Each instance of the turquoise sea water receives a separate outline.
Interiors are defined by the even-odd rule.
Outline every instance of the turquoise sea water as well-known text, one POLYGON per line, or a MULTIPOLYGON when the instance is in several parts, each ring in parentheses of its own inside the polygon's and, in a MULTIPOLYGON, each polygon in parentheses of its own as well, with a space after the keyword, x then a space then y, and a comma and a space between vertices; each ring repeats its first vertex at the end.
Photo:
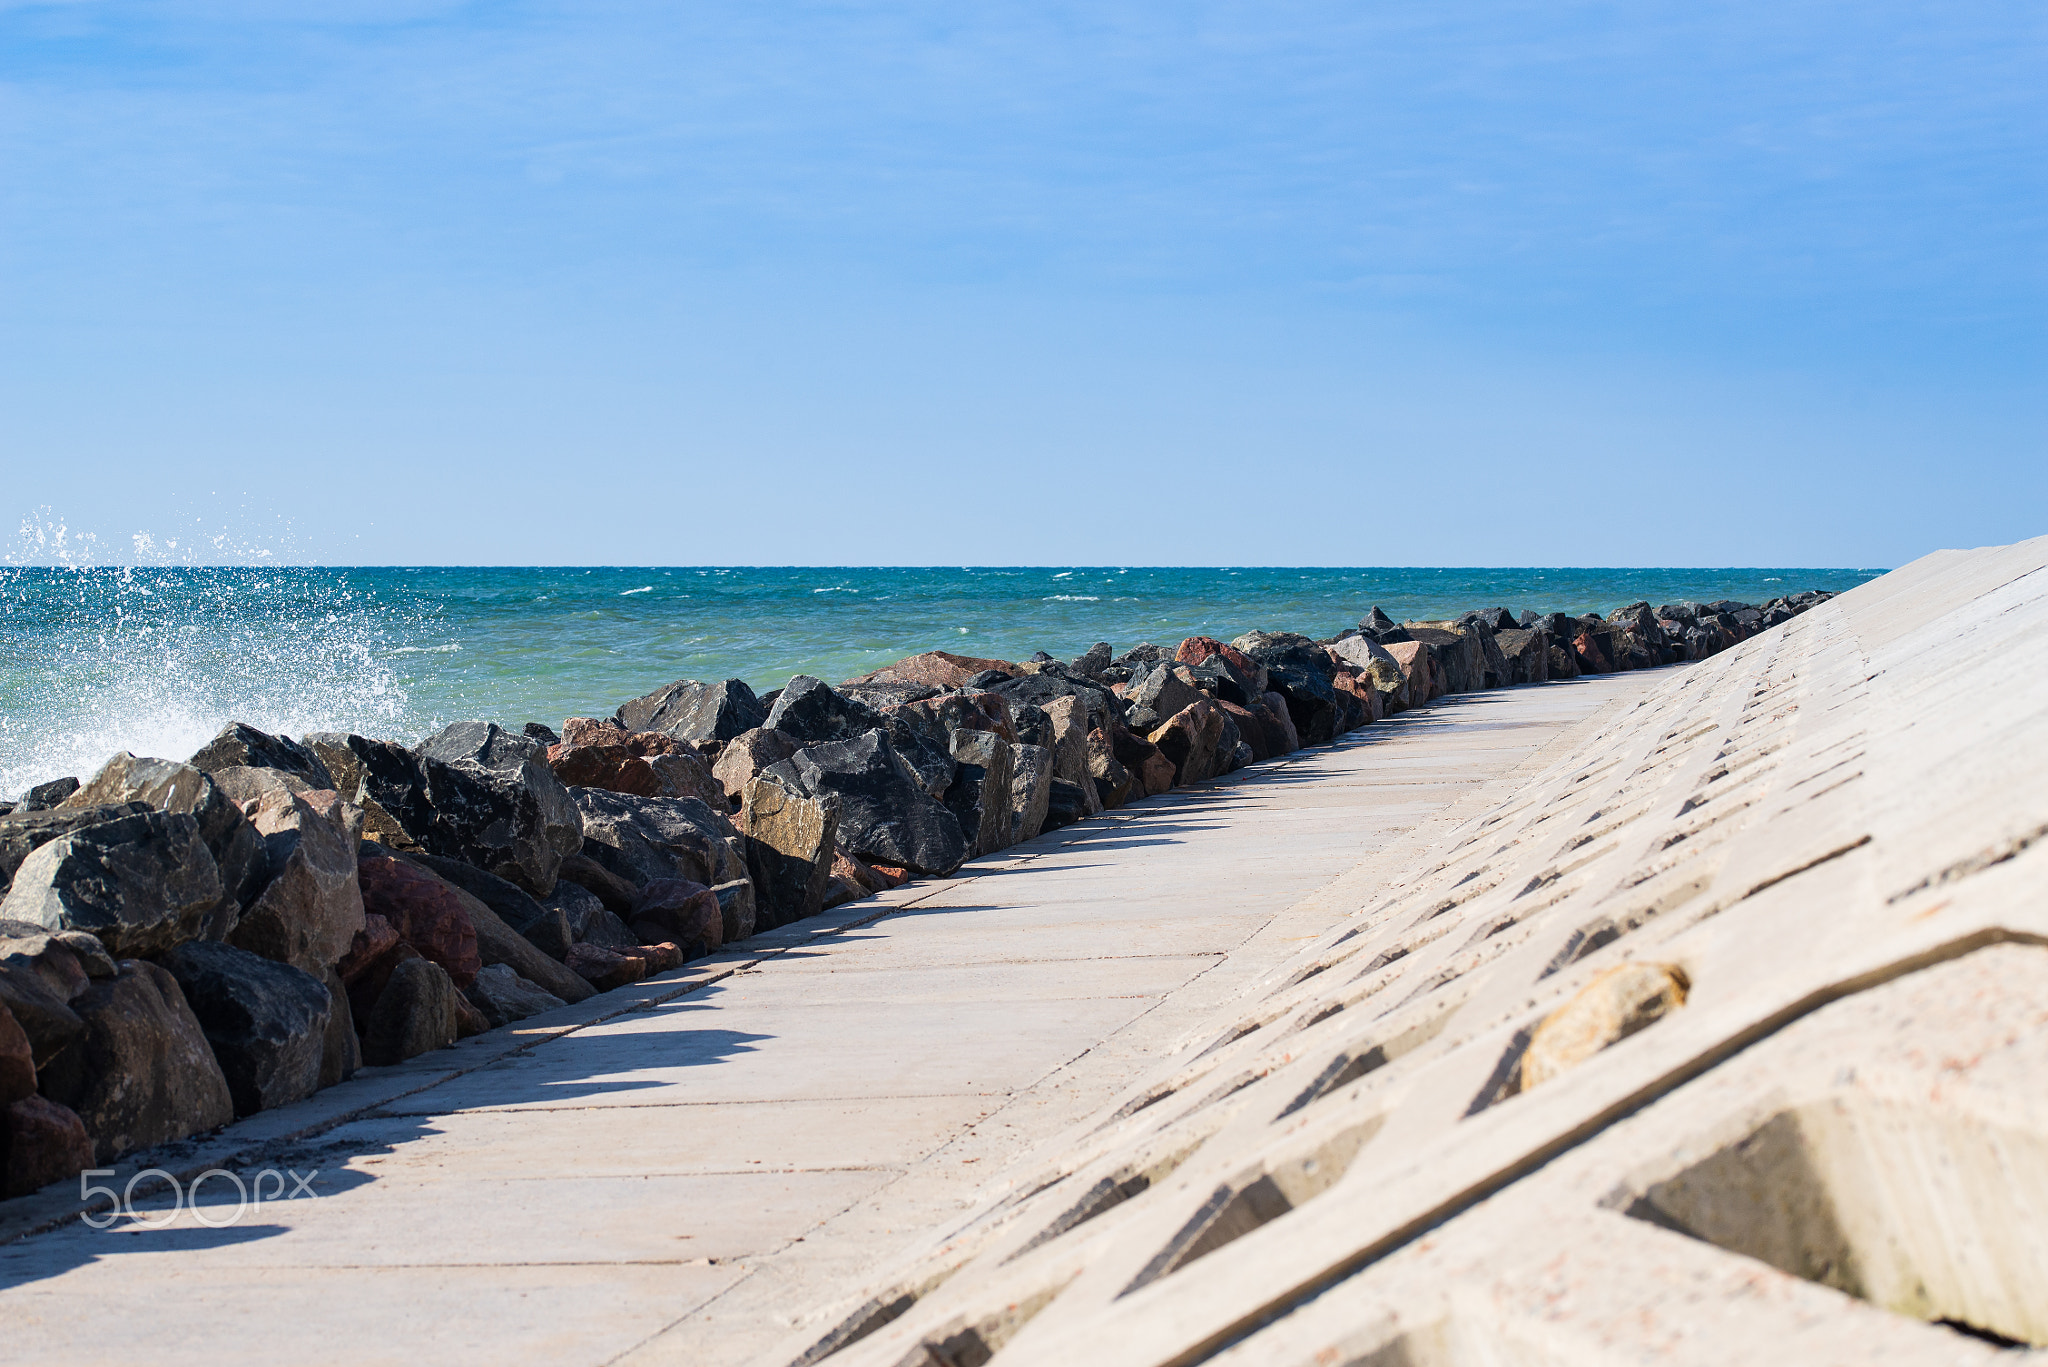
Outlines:
POLYGON ((1228 639, 1250 629, 1287 629, 1325 637, 1355 623, 1376 603, 1396 619, 1445 618, 1476 607, 1603 612, 1634 600, 1756 601, 1809 588, 1848 589, 1882 572, 1874 569, 1623 569, 673 568, 15 568, 0 569, 0 796, 63 774, 89 775, 115 749, 183 759, 232 718, 276 732, 346 729, 409 742, 454 718, 483 717, 511 724, 608 713, 621 702, 677 678, 741 677, 766 690, 803 671, 835 682, 923 649, 1014 659, 1042 650, 1070 659, 1101 639, 1121 652, 1144 641, 1169 645, 1193 633, 1228 639))

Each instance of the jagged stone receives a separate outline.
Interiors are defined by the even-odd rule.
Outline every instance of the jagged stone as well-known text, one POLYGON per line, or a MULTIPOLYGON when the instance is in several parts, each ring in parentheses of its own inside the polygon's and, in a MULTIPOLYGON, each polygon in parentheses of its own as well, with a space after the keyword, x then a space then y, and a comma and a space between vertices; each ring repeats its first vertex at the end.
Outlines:
POLYGON ((642 798, 591 789, 575 789, 571 796, 583 815, 585 837, 584 853, 637 890, 657 878, 683 878, 710 886, 745 876, 745 860, 740 838, 726 814, 696 799, 642 798))
POLYGON ((883 716, 871 708, 836 692, 820 680, 808 675, 798 675, 791 679, 779 695, 764 724, 767 728, 781 731, 805 745, 846 739, 886 725, 883 716))
POLYGON ((716 893, 705 885, 685 879, 657 879, 642 888, 629 924, 641 944, 675 943, 692 958, 715 950, 723 944, 723 916, 716 893))
POLYGON ((943 651, 933 651, 911 656, 847 682, 843 687, 860 687, 880 683, 912 685, 938 691, 959 689, 981 674, 994 671, 1013 677, 1019 672, 1019 665, 1008 661, 961 656, 943 651))
POLYGON ((240 722, 231 722, 189 761, 193 767, 210 774, 222 769, 234 767, 272 769, 291 774, 313 789, 335 789, 337 784, 325 765, 311 749, 285 735, 270 735, 240 722))
POLYGON ((175 978, 219 1065, 239 1117, 302 1100, 319 1087, 327 1034, 334 1008, 327 986, 305 971, 227 944, 196 942, 180 946, 162 957, 161 966, 175 978))
POLYGON ((928 793, 913 772, 899 760, 887 735, 877 730, 852 739, 807 747, 788 760, 771 768, 764 775, 787 784, 803 795, 837 806, 840 844, 868 862, 904 867, 921 874, 943 876, 953 872, 968 855, 970 845, 953 813, 928 793))
POLYGON ((130 802, 81 810, 60 807, 34 812, 16 810, 0 814, 0 895, 4 895, 21 864, 33 851, 58 838, 84 828, 149 810, 147 804, 130 802))
MULTIPOLYGON (((428 870, 395 855, 383 858, 362 858, 358 869, 365 913, 383 918, 401 941, 448 972, 457 987, 466 986, 481 966, 475 922, 460 890, 428 870)), ((343 978, 352 977, 344 966, 343 978)))
POLYGON ((408 851, 421 849, 411 830, 428 831, 433 819, 425 766, 406 747, 347 733, 310 733, 304 741, 327 768, 336 781, 335 791, 363 812, 363 836, 393 848, 408 851))
POLYGON ((1332 678, 1335 668, 1324 648, 1309 638, 1293 633, 1252 632, 1233 640, 1232 646, 1266 669, 1268 690, 1281 696, 1301 745, 1327 744, 1337 734, 1338 704, 1332 678))
POLYGON ((1021 743, 1014 747, 1014 768, 1011 785, 1011 817, 1014 839, 1019 842, 1034 838, 1043 830, 1050 797, 1050 786, 1054 776, 1055 755, 1051 747, 1041 744, 1021 743))
POLYGON ((0 1192, 7 1197, 25 1196, 55 1182, 68 1182, 94 1163, 93 1145, 80 1118, 68 1108, 38 1095, 27 1095, 7 1105, 0 1115, 0 1173, 4 1173, 4 1186, 0 1192))
POLYGON ((783 784, 757 778, 749 782, 742 796, 747 864, 756 892, 759 928, 771 928, 819 913, 830 878, 838 828, 837 813, 825 804, 792 792, 783 784))
POLYGON ((1549 633, 1540 629, 1509 628, 1496 633, 1495 642, 1507 662, 1510 684, 1540 683, 1548 681, 1551 652, 1549 633))
POLYGON ((563 738, 547 750, 547 764, 563 784, 572 787, 589 787, 642 796, 694 797, 716 806, 726 798, 723 787, 713 776, 712 768, 688 741, 666 733, 653 731, 627 732, 613 722, 602 723, 585 718, 570 718, 565 724, 563 738))
MULTIPOLYGON (((1170 765, 1173 783, 1180 785, 1202 782, 1217 775, 1219 761, 1219 747, 1228 718, 1221 706, 1211 699, 1199 696, 1155 730, 1149 738, 1170 765)), ((1235 740, 1233 736, 1228 757, 1234 763, 1235 740)))
POLYGON ((156 810, 188 813, 198 821, 201 836, 215 859, 227 897, 204 932, 204 939, 225 939, 241 911, 256 899, 272 875, 262 835, 252 826, 236 800, 221 790, 213 777, 192 765, 168 760, 139 757, 123 750, 110 759, 90 780, 63 800, 62 810, 102 808, 136 802, 156 810))
POLYGON ((572 951, 568 965, 598 991, 607 991, 639 981, 647 976, 652 965, 649 959, 635 952, 616 950, 589 944, 578 944, 572 951))
POLYGON ((1098 810, 1119 808, 1132 797, 1137 781, 1117 755, 1116 733, 1123 731, 1120 723, 1111 721, 1107 726, 1090 730, 1087 741, 1087 773, 1097 796, 1098 810))
POLYGON ((1134 676, 1124 690, 1122 695, 1126 704, 1125 725, 1135 733, 1149 733, 1202 695, 1186 666, 1173 662, 1161 662, 1134 676))
POLYGON ((661 731, 698 745, 707 741, 728 741, 746 731, 764 725, 768 707, 742 679, 729 679, 708 684, 684 679, 620 706, 615 718, 629 731, 661 731))
POLYGON ((951 753, 959 767, 952 787, 948 790, 946 801, 969 841, 973 855, 987 854, 1007 847, 1015 842, 1012 823, 1012 783, 1015 767, 1014 746, 993 731, 963 729, 953 733, 951 753))
POLYGON ((520 976, 507 965, 495 964, 484 967, 465 994, 468 1000, 485 1018, 493 1029, 567 1005, 562 999, 520 976))
POLYGON ((433 821, 427 833, 411 832, 428 851, 474 864, 543 896, 552 890, 563 857, 578 851, 583 833, 576 803, 546 764, 546 750, 537 742, 484 721, 455 722, 422 741, 415 751, 425 768, 433 821), (459 776, 460 782, 447 782, 443 775, 459 776))
POLYGON ((745 788, 761 771, 790 757, 802 746, 799 742, 781 732, 764 728, 754 728, 734 738, 725 745, 712 772, 720 784, 730 805, 737 807, 742 803, 745 788))
POLYGON ((350 1079, 361 1065, 360 1039, 355 1028, 351 999, 337 968, 329 967, 322 976, 322 984, 329 992, 331 1011, 323 1039, 318 1086, 324 1089, 350 1079))
POLYGON ((229 1087, 199 1024, 172 974, 156 964, 124 959, 115 978, 96 981, 70 1005, 85 1027, 82 1035, 40 1071, 41 1093, 76 1113, 92 1139, 97 1160, 103 1165, 134 1149, 183 1138, 227 1123, 235 1114, 229 1087))
POLYGON ((459 1037, 462 998, 451 976, 437 963, 415 955, 396 964, 364 1021, 363 1060, 371 1066, 388 1066, 455 1043, 459 1037))
POLYGON ((212 775, 224 795, 246 812, 250 826, 261 840, 270 879, 239 915, 227 940, 238 947, 318 976, 340 959, 362 926, 364 910, 356 872, 361 809, 337 803, 323 813, 312 798, 293 790, 280 772, 228 767, 212 775))
POLYGON ((67 776, 30 787, 24 794, 16 809, 25 812, 49 810, 59 806, 78 790, 80 782, 76 776, 67 776))
POLYGON ((225 898, 219 871, 192 815, 147 810, 76 829, 32 851, 17 870, 0 916, 54 929, 78 929, 94 934, 116 956, 162 952, 201 935, 225 898))

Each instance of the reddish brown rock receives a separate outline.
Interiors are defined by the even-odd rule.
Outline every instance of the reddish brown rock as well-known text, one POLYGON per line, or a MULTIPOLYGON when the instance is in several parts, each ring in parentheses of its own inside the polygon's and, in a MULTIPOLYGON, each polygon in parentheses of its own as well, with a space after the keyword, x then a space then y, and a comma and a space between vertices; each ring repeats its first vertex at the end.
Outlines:
POLYGON ((33 1094, 12 1101, 0 1115, 0 1147, 4 1147, 4 1196, 11 1197, 28 1195, 54 1182, 66 1181, 94 1164, 94 1147, 79 1116, 67 1107, 33 1094))
POLYGON ((1580 632, 1573 642, 1573 652, 1581 672, 1601 674, 1614 672, 1614 666, 1591 631, 1580 632))
POLYGON ((614 721, 572 717, 564 725, 563 740, 547 748, 547 765, 565 786, 595 788, 637 796, 664 797, 694 797, 721 808, 725 800, 724 789, 691 742, 661 731, 627 731, 614 721))
POLYGON ((1236 704, 1218 700, 1219 704, 1238 727, 1240 736, 1251 749, 1253 762, 1262 762, 1273 757, 1268 729, 1269 719, 1265 717, 1263 708, 1256 712, 1236 704))
POLYGON ((679 945, 700 946, 699 953, 708 953, 722 945, 723 920, 715 891, 702 884, 682 879, 656 879, 644 886, 628 919, 631 930, 645 943, 673 942, 679 945))
POLYGON ((889 880, 888 886, 899 886, 912 880, 915 876, 908 868, 879 863, 869 863, 868 867, 878 874, 889 880))
POLYGON ((383 916, 397 932, 399 938, 422 956, 442 966, 459 990, 471 985, 481 964, 475 927, 458 889, 426 870, 396 858, 364 858, 358 870, 365 912, 383 916))
POLYGON ((1425 643, 1418 641, 1404 641, 1386 645, 1386 649, 1400 665, 1407 680, 1410 705, 1416 706, 1443 696, 1445 690, 1443 677, 1436 665, 1434 656, 1425 643))
POLYGON ((350 949, 337 966, 337 971, 345 983, 352 984, 388 955, 399 943, 399 935, 388 919, 379 914, 367 913, 364 927, 357 935, 350 949))
POLYGON ((491 1027, 490 1022, 478 1008, 459 993, 454 999, 457 1039, 469 1038, 487 1032, 491 1027))
POLYGON ((1136 765, 1130 767, 1134 776, 1142 786, 1143 796, 1159 795, 1169 790, 1174 785, 1175 767, 1173 760, 1161 749, 1154 747, 1150 755, 1136 765))
POLYGON ((5 1105, 34 1094, 36 1089, 36 1071, 32 1047, 26 1033, 5 1005, 0 1003, 0 1105, 5 1105))
POLYGON ((639 955, 647 965, 647 974, 651 975, 679 967, 685 960, 684 950, 676 943, 664 941, 659 943, 644 944, 638 947, 639 955))
POLYGON ((1175 660, 1190 665, 1200 664, 1213 657, 1220 656, 1249 679, 1262 685, 1268 673, 1264 667, 1234 647, 1211 637, 1199 636, 1184 639, 1176 649, 1175 660))
POLYGON ((600 991, 607 991, 641 980, 648 972, 648 962, 637 954, 630 955, 590 944, 573 945, 564 963, 600 991))
POLYGON ((1276 692, 1267 692, 1262 699, 1268 730, 1269 741, 1276 755, 1289 754, 1301 748, 1301 742, 1284 697, 1276 692))
POLYGON ((563 859, 559 877, 576 885, 595 895, 608 911, 621 916, 629 914, 637 894, 634 884, 587 856, 579 853, 563 859))
POLYGON ((1347 713, 1355 713, 1355 718, 1343 729, 1348 730, 1382 719, 1384 715, 1382 695, 1372 687, 1371 681, 1353 668, 1339 667, 1332 678, 1333 687, 1341 694, 1347 696, 1355 702, 1355 707, 1347 707, 1347 713))
POLYGON ((947 690, 958 689, 976 674, 995 669, 1013 675, 1020 673, 1020 666, 1008 661, 961 656, 940 650, 911 656, 863 676, 845 681, 848 686, 882 682, 900 682, 947 690))

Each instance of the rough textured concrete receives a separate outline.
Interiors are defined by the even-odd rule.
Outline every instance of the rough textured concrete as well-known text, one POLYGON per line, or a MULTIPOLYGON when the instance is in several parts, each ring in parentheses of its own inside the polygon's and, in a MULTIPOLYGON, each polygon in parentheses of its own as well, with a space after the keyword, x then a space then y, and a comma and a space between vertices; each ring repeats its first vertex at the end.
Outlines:
POLYGON ((1562 758, 1450 831, 1418 831, 1339 884, 1354 900, 1177 1048, 1162 1048, 1118 1093, 984 1185, 977 1203, 763 1352, 761 1362, 828 1361, 836 1367, 948 1362, 1476 1367, 1481 1364, 1967 1363, 1999 1359, 2005 1344, 2048 1346, 2048 1100, 2048 682, 2048 538, 2015 546, 1935 554, 1662 682, 1562 758))
MULTIPOLYGON (((162 1230, 61 1225, 0 1248, 9 1361, 331 1361, 734 1362, 814 1341, 889 1259, 974 1213, 991 1175, 1118 1100, 1241 1008, 1242 994, 1350 914, 1378 882, 1359 862, 1416 831, 1436 832, 1491 804, 1676 670, 1455 698, 1210 786, 1174 792, 969 865, 959 878, 911 885, 772 933, 684 970, 381 1070, 175 1151, 135 1156, 110 1182, 154 1164, 183 1179, 217 1164, 318 1170, 317 1199, 275 1200, 216 1231, 186 1213, 162 1230)), ((51 1194, 15 1204, 5 1235, 61 1221, 77 1204, 51 1194)), ((224 1223, 234 1200, 217 1177, 204 1213, 224 1223)))

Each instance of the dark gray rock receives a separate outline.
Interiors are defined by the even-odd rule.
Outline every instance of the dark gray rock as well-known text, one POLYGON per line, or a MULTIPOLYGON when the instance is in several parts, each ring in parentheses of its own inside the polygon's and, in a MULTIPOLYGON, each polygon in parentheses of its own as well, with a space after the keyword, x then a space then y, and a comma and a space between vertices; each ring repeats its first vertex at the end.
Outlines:
POLYGON ((225 897, 218 869, 191 814, 146 811, 74 830, 34 850, 18 868, 0 916, 54 929, 81 929, 94 935, 116 956, 162 952, 201 935, 225 897))
POLYGON ((67 776, 34 786, 27 790, 16 809, 26 812, 43 811, 56 807, 79 790, 80 782, 77 777, 67 776))
POLYGON ((722 930, 721 943, 726 944, 749 937, 760 928, 755 885, 749 878, 714 885, 710 890, 718 904, 722 930))
POLYGON ((232 722, 190 759, 190 764, 206 773, 232 767, 267 768, 292 774, 313 789, 337 789, 337 784, 325 765, 311 749, 284 735, 273 736, 239 722, 232 722))
POLYGON ((1112 663, 1114 656, 1113 648, 1106 642, 1096 642, 1084 654, 1073 661, 1070 670, 1072 674, 1088 679, 1093 679, 1112 663))
POLYGON ((1547 632, 1540 629, 1513 628, 1496 633, 1495 643, 1508 663, 1511 684, 1538 683, 1548 681, 1551 638, 1547 632))
POLYGON ((1359 624, 1360 632, 1384 646, 1413 639, 1403 627, 1395 623, 1376 604, 1359 624))
POLYGON ((1230 644, 1268 670, 1268 691, 1282 696, 1301 745, 1329 744, 1338 732, 1339 708, 1333 681, 1336 666, 1326 650, 1309 638, 1295 633, 1250 632, 1230 644))
POLYGON ((224 944, 196 941, 171 950, 159 963, 176 979, 222 1070, 238 1117, 300 1101, 319 1087, 334 999, 322 981, 297 968, 224 944))
POLYGON ((132 1150, 187 1137, 228 1123, 234 1116, 233 1100, 222 1070, 174 976, 154 963, 123 959, 116 977, 96 981, 70 1005, 83 1024, 82 1035, 40 1071, 41 1094, 77 1113, 92 1139, 97 1161, 104 1165, 132 1150))
MULTIPOLYGON (((304 742, 330 770, 340 796, 363 810, 365 835, 383 844, 401 850, 421 849, 420 837, 432 831, 435 822, 434 799, 429 790, 428 767, 405 746, 346 733, 311 733, 304 742)), ((443 775, 443 788, 461 785, 460 777, 451 773, 443 775)))
POLYGON ((904 680, 886 679, 875 679, 856 683, 843 683, 835 689, 843 696, 881 713, 904 704, 940 696, 945 690, 928 684, 904 680))
POLYGON ((1080 785, 1055 777, 1048 786, 1048 802, 1041 833, 1073 824, 1083 819, 1097 809, 1089 804, 1088 795, 1080 785))
POLYGON ((620 706, 615 716, 626 729, 662 731, 691 742, 728 741, 746 731, 766 724, 767 706, 742 679, 729 679, 715 683, 681 680, 620 706))
POLYGON ((1188 667, 1170 659, 1149 666, 1143 674, 1134 674, 1124 693, 1126 709, 1123 720, 1129 730, 1140 733, 1150 733, 1203 694, 1196 686, 1188 667))
POLYGON ((1014 746, 992 731, 960 730, 952 735, 952 752, 959 769, 944 801, 969 841, 972 855, 988 854, 1014 844, 1012 783, 1015 767, 1014 746))
POLYGON ((483 1015, 494 1029, 566 1005, 562 999, 520 976, 507 965, 490 965, 481 970, 464 995, 483 1015))
POLYGON ((886 734, 873 730, 853 739, 810 746, 765 773, 792 786, 804 795, 837 804, 839 845, 867 862, 907 868, 918 874, 946 876, 968 857, 969 843, 953 813, 926 791, 913 771, 899 760, 886 734))
POLYGON ((0 1005, 5 1007, 28 1038, 35 1067, 41 1069, 84 1034, 84 1025, 69 1004, 91 985, 85 968, 74 960, 52 964, 41 962, 49 956, 45 942, 23 943, 32 937, 10 937, 0 947, 0 1005))
POLYGON ((365 1019, 362 1045, 365 1064, 385 1067, 456 1042, 458 1035, 459 993, 453 981, 441 966, 414 953, 397 963, 365 1019))
POLYGON ((1023 706, 1034 706, 1046 711, 1050 704, 1062 698, 1071 697, 1082 701, 1087 709, 1089 730, 1101 726, 1107 719, 1122 717, 1123 703, 1107 686, 1091 678, 1080 677, 1055 666, 1044 666, 1037 674, 1020 676, 996 685, 991 691, 1002 697, 1014 712, 1023 706))
POLYGON ((319 1086, 324 1089, 350 1079, 361 1065, 361 1048, 346 987, 337 971, 330 967, 322 977, 323 986, 328 990, 332 1008, 323 1042, 319 1086))
POLYGON ((790 680, 778 697, 764 724, 807 744, 847 739, 885 725, 884 718, 873 709, 838 693, 813 676, 799 675, 790 680))
POLYGON ((583 817, 585 837, 584 854, 636 889, 656 879, 685 879, 710 886, 745 876, 745 859, 740 837, 725 814, 696 799, 640 797, 578 787, 570 792, 583 817))
POLYGON ((1012 709, 1012 721, 1018 743, 1053 748, 1057 743, 1056 729, 1050 716, 1040 707, 1030 704, 1024 704, 1012 709))
POLYGON ((472 721, 452 724, 424 740, 414 751, 425 767, 432 822, 426 835, 412 833, 429 852, 466 861, 541 895, 552 891, 562 858, 577 851, 584 837, 577 805, 546 763, 546 748, 529 738, 508 733, 490 722, 472 721), (445 775, 461 779, 459 783, 446 782, 445 775))
POLYGON ((251 824, 235 798, 222 791, 213 777, 192 765, 161 759, 138 757, 124 750, 111 758, 91 780, 63 801, 63 809, 100 808, 134 802, 158 810, 191 814, 198 822, 201 836, 213 856, 228 895, 202 937, 215 940, 226 939, 243 909, 255 901, 273 875, 263 836, 251 824))
POLYGON ((245 950, 319 976, 341 959, 364 924, 364 910, 357 872, 358 809, 332 801, 323 812, 274 771, 227 768, 211 776, 226 797, 239 806, 263 843, 264 859, 273 876, 236 920, 228 941, 245 950))
POLYGON ((34 812, 17 810, 0 815, 0 894, 4 894, 21 864, 33 851, 60 837, 97 824, 148 811, 146 803, 130 802, 82 810, 63 808, 34 812))
POLYGON ((561 737, 554 729, 538 722, 527 722, 522 728, 522 734, 538 742, 544 746, 550 746, 560 743, 561 737))

